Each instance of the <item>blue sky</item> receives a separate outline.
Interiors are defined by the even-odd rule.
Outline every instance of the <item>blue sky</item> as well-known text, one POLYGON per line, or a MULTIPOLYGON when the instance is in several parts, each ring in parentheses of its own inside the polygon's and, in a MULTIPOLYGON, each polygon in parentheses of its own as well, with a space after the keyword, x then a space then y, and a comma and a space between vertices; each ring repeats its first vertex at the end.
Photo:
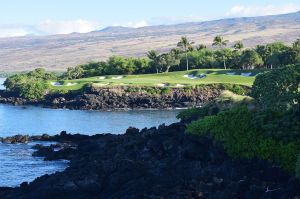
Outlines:
POLYGON ((300 10, 300 0, 288 0, 284 1, 280 0, 219 0, 220 1, 212 0, 138 0, 109 0, 105 1, 99 0, 7 0, 1 0, 0 5, 0 37, 9 36, 20 36, 28 34, 44 35, 53 34, 66 34, 72 32, 87 32, 108 26, 117 25, 132 27, 140 27, 150 25, 172 24, 177 23, 195 21, 200 21, 232 17, 255 16, 286 13, 300 10))

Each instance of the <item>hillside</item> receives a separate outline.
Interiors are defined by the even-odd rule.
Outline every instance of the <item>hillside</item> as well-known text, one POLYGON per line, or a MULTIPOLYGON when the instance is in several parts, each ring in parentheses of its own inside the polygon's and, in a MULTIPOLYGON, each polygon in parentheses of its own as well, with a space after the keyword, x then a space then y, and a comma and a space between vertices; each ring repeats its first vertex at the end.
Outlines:
POLYGON ((181 36, 186 35, 197 43, 210 44, 214 36, 218 35, 222 35, 232 42, 242 40, 249 47, 258 44, 276 41, 290 42, 300 37, 300 12, 288 14, 259 17, 225 19, 212 21, 163 26, 151 26, 137 29, 120 27, 109 27, 102 30, 84 34, 76 34, 47 36, 39 37, 33 36, 13 38, 4 38, 0 39, 0 71, 5 72, 30 70, 39 67, 43 67, 49 70, 59 71, 78 64, 85 63, 89 61, 103 60, 114 54, 128 56, 144 56, 148 50, 153 49, 164 51, 175 46, 181 36))

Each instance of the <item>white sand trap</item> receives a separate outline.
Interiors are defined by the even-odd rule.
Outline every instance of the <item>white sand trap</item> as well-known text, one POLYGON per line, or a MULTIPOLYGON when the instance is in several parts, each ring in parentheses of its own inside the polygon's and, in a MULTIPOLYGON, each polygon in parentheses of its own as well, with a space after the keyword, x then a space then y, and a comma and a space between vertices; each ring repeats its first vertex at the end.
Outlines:
POLYGON ((233 72, 229 72, 225 74, 229 75, 235 75, 237 73, 233 72))
POLYGON ((103 76, 101 77, 99 77, 97 78, 102 80, 107 78, 103 76))
POLYGON ((161 87, 165 87, 167 85, 165 84, 159 83, 161 84, 157 84, 157 86, 161 87))
POLYGON ((72 86, 77 85, 77 83, 67 83, 66 86, 72 86))
POLYGON ((176 87, 183 87, 185 86, 181 84, 177 84, 176 87))
POLYGON ((251 76, 253 74, 251 73, 241 73, 241 76, 251 76))
POLYGON ((104 83, 106 84, 102 83, 95 83, 96 86, 100 86, 101 87, 109 85, 109 83, 104 83))
POLYGON ((112 77, 112 79, 122 79, 123 77, 124 76, 120 76, 116 77, 112 77))
POLYGON ((184 75, 184 77, 191 79, 197 79, 199 78, 193 75, 184 75))
POLYGON ((52 82, 50 84, 53 86, 59 87, 57 86, 64 86, 59 82, 52 82))

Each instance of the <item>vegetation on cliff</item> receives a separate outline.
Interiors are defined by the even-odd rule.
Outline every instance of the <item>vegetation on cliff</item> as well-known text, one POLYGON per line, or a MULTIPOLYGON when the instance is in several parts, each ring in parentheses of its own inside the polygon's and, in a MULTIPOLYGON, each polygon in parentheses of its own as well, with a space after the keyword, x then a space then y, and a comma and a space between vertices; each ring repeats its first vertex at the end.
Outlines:
POLYGON ((203 135, 211 137, 223 144, 225 149, 230 156, 237 158, 241 157, 250 159, 257 158, 265 159, 274 164, 278 164, 288 171, 295 174, 299 177, 300 131, 300 112, 299 103, 300 65, 290 66, 280 69, 267 72, 259 75, 254 83, 252 93, 253 99, 250 101, 243 98, 231 98, 230 103, 221 103, 217 100, 213 103, 209 103, 204 107, 185 111, 178 116, 183 120, 188 121, 195 120, 188 125, 187 132, 198 135, 203 135))

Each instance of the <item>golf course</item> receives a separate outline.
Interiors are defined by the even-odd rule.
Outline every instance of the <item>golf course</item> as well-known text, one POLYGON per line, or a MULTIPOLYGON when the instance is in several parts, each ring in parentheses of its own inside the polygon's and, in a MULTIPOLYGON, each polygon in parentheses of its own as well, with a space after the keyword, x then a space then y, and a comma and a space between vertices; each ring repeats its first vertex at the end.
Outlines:
POLYGON ((94 87, 124 86, 138 86, 161 87, 183 87, 199 85, 204 84, 234 84, 247 86, 251 86, 255 80, 255 76, 262 71, 260 70, 233 70, 211 69, 200 69, 196 70, 164 73, 154 74, 130 75, 126 75, 122 76, 118 75, 100 76, 71 80, 55 81, 49 80, 48 83, 52 90, 77 90, 82 88, 87 85, 91 85, 94 87))

